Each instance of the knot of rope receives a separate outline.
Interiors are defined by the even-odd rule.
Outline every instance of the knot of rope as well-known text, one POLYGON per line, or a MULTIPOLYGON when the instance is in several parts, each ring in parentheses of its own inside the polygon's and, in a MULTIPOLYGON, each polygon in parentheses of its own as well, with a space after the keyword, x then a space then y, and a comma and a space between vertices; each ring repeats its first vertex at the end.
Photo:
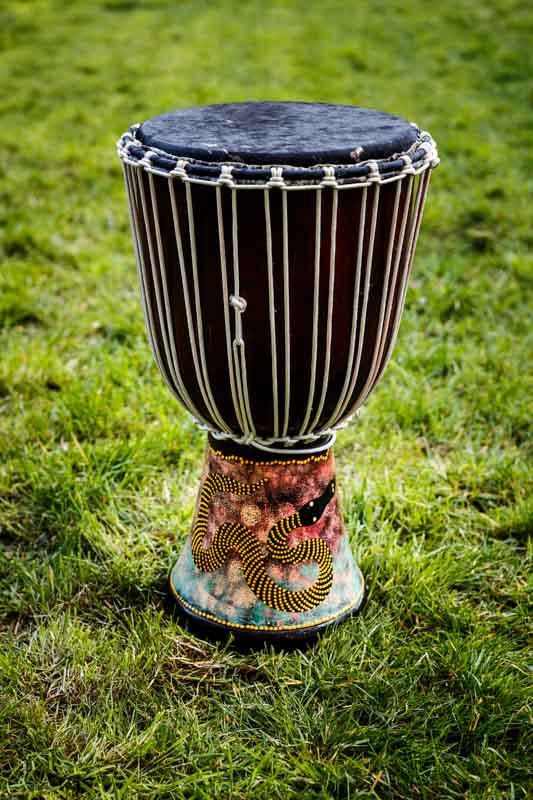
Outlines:
POLYGON ((286 185, 283 177, 283 171, 282 167, 273 166, 271 169, 271 176, 269 180, 267 185, 273 187, 277 186, 281 187, 286 185))
POLYGON ((367 179, 369 182, 373 182, 380 183, 380 176, 378 163, 374 160, 370 160, 368 163, 368 172, 367 179))
POLYGON ((148 152, 145 152, 144 156, 139 163, 144 166, 146 166, 150 169, 152 160, 156 157, 156 153, 151 151, 146 151, 148 152))
POLYGON ((400 156, 400 160, 402 160, 405 166, 404 173, 413 175, 416 174, 415 170, 413 166, 411 157, 407 154, 405 154, 400 156))
POLYGON ((186 166, 188 162, 183 159, 179 159, 176 164, 176 165, 170 174, 175 175, 183 179, 187 178, 186 166))
POLYGON ((234 183, 232 175, 232 171, 233 167, 228 165, 222 165, 220 174, 218 178, 218 183, 224 185, 232 187, 234 186, 234 183))
POLYGON ((335 171, 334 167, 328 165, 323 167, 324 175, 321 181, 320 186, 329 186, 336 187, 337 183, 335 175, 335 171))
POLYGON ((229 297, 229 302, 232 307, 241 314, 246 310, 247 306, 247 301, 242 297, 231 294, 229 297))

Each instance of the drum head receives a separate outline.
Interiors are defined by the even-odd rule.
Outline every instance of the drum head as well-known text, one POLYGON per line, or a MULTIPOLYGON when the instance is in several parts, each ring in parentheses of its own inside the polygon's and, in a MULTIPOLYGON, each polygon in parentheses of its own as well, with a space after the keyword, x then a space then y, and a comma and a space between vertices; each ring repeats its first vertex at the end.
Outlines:
POLYGON ((181 109, 155 117, 143 123, 136 133, 136 137, 144 146, 173 155, 212 163, 229 162, 253 165, 284 165, 306 167, 322 164, 354 164, 371 159, 385 159, 397 154, 405 153, 417 141, 418 129, 400 117, 376 110, 346 105, 299 102, 245 102, 213 105, 181 109))

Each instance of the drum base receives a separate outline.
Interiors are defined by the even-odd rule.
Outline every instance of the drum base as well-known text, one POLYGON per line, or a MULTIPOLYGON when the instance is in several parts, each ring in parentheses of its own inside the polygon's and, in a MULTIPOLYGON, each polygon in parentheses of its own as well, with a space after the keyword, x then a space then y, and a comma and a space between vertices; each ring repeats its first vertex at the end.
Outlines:
POLYGON ((209 440, 192 531, 169 577, 170 593, 182 615, 195 627, 217 638, 232 633, 236 639, 257 645, 266 642, 288 645, 311 641, 324 629, 345 619, 360 609, 364 598, 364 580, 354 560, 345 532, 337 494, 334 457, 331 449, 317 455, 270 455, 209 440))
POLYGON ((183 600, 177 593, 173 584, 171 575, 168 576, 168 594, 172 609, 187 626, 190 631, 204 638, 217 642, 226 642, 231 636, 237 647, 244 650, 260 648, 264 646, 270 646, 282 650, 301 649, 313 645, 321 634, 334 628, 351 617, 360 613, 366 604, 367 594, 365 587, 361 598, 358 603, 335 618, 304 629, 288 630, 268 630, 264 631, 256 630, 245 630, 228 626, 220 622, 211 621, 203 617, 185 605, 183 600))

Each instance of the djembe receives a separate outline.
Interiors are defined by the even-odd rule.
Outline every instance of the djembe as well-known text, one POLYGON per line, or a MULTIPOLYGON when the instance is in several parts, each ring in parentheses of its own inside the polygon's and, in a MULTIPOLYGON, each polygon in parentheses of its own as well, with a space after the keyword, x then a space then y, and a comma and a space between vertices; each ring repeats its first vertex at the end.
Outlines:
POLYGON ((329 104, 248 102, 181 109, 133 126, 117 143, 124 170, 146 325, 155 359, 173 394, 209 434, 204 470, 191 533, 170 575, 170 591, 184 615, 217 630, 269 640, 307 637, 357 611, 364 597, 364 582, 349 547, 338 502, 332 446, 337 429, 347 424, 375 387, 391 355, 399 325, 431 171, 439 160, 431 137, 399 117, 365 108, 329 104))

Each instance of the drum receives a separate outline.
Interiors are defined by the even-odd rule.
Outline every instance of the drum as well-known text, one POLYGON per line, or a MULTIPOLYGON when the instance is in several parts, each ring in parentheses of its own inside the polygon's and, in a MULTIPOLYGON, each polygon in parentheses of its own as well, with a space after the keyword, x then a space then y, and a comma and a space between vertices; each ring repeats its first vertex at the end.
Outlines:
POLYGON ((123 166, 146 325, 155 360, 172 393, 208 434, 204 471, 191 532, 170 575, 170 591, 183 614, 211 629, 268 641, 305 638, 357 611, 364 597, 364 581, 350 551, 339 505, 332 448, 336 430, 347 424, 376 386, 391 355, 397 335, 432 168, 439 162, 431 136, 398 116, 363 108, 319 103, 248 102, 179 109, 131 127, 119 140, 118 150, 123 166))

